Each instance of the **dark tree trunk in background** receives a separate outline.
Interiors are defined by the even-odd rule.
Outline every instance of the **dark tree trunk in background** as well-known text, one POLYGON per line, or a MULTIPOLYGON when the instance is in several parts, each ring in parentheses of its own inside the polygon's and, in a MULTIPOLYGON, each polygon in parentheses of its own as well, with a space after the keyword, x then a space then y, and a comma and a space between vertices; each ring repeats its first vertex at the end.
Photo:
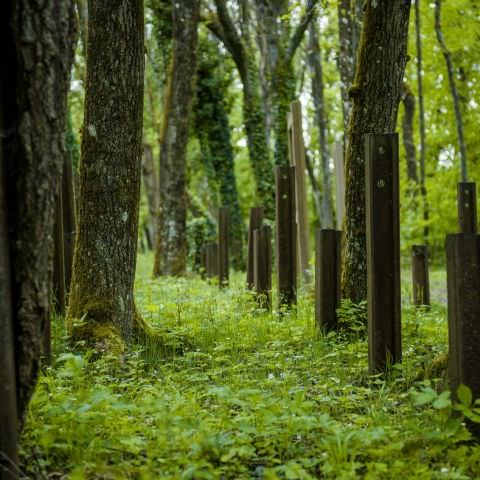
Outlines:
POLYGON ((454 67, 451 54, 446 45, 441 26, 441 12, 442 0, 435 0, 435 28, 437 39, 441 48, 446 64, 448 76, 449 86, 452 98, 454 109, 457 132, 458 144, 460 152, 461 182, 468 182, 467 155, 467 151, 464 138, 464 132, 462 115, 460 105, 460 101, 457 87, 455 77, 454 67))
POLYGON ((345 134, 347 131, 352 103, 348 93, 354 81, 357 51, 359 44, 362 20, 363 4, 363 0, 339 0, 338 5, 339 49, 337 64, 340 76, 343 119, 345 134))
POLYGON ((408 180, 417 184, 418 182, 417 168, 416 149, 414 141, 414 131, 413 126, 415 111, 415 97, 407 84, 403 83, 401 94, 401 98, 404 108, 404 113, 402 119, 402 131, 403 143, 406 155, 407 171, 407 176, 408 180))
POLYGON ((330 160, 330 154, 328 144, 328 124, 325 101, 322 61, 316 18, 310 22, 309 29, 308 58, 310 69, 312 73, 311 88, 315 109, 315 121, 318 131, 318 136, 320 152, 321 168, 321 216, 319 217, 321 228, 328 229, 333 228, 332 182, 330 168, 329 164, 330 160))
POLYGON ((244 20, 241 24, 242 30, 238 32, 227 8, 225 0, 215 0, 218 19, 214 19, 208 22, 208 27, 222 42, 231 55, 241 78, 243 90, 243 121, 247 138, 250 163, 255 176, 257 203, 264 205, 266 217, 274 219, 274 184, 273 171, 267 142, 265 113, 262 103, 262 97, 260 96, 259 73, 248 32, 244 20))
POLYGON ((66 292, 69 293, 72 275, 74 247, 75 243, 75 231, 76 227, 75 222, 75 197, 73 172, 72 157, 69 151, 65 157, 62 178, 62 200, 63 222, 64 252, 65 280, 66 292))
POLYGON ((136 332, 140 321, 134 304, 133 287, 136 261, 142 141, 144 60, 143 27, 143 0, 89 0, 87 60, 87 79, 80 173, 80 203, 72 282, 68 315, 73 339, 82 339, 96 349, 123 348, 120 336, 128 342, 136 332), (75 323, 82 318, 82 324, 75 323))
MULTIPOLYGON (((75 37, 75 17, 73 0, 10 0, 1 2, 0 13, 0 32, 3 46, 0 71, 0 126, 1 130, 0 147, 0 295, 2 299, 0 311, 0 450, 14 462, 16 458, 16 429, 21 425, 36 382, 43 347, 44 329, 50 314, 50 292, 51 286, 55 198, 61 176, 62 163, 65 155, 66 103, 75 37)), ((0 460, 0 476, 2 480, 17 477, 4 467, 13 467, 2 454, 0 460)))
POLYGON ((357 303, 367 298, 366 238, 365 223, 365 171, 364 134, 369 133, 389 133, 395 131, 400 94, 407 57, 406 50, 407 46, 410 3, 403 0, 368 0, 365 4, 364 20, 359 51, 355 82, 350 91, 353 102, 349 125, 349 131, 346 155, 346 201, 344 237, 344 250, 342 258, 342 296, 357 303))
POLYGON ((426 140, 425 117, 424 103, 423 86, 423 61, 421 35, 420 0, 415 0, 415 31, 416 41, 417 63, 417 79, 418 91, 419 113, 420 152, 419 171, 420 192, 422 197, 423 209, 423 219, 425 224, 423 229, 424 239, 424 243, 428 245, 428 240, 429 226, 428 228, 429 212, 426 184, 426 140))
POLYGON ((187 202, 186 189, 186 152, 188 140, 189 124, 196 66, 197 34, 199 15, 199 0, 186 0, 173 3, 173 47, 171 63, 171 70, 164 101, 164 112, 160 142, 160 166, 159 215, 153 276, 166 275, 182 276, 186 273, 187 242, 186 233, 187 202))

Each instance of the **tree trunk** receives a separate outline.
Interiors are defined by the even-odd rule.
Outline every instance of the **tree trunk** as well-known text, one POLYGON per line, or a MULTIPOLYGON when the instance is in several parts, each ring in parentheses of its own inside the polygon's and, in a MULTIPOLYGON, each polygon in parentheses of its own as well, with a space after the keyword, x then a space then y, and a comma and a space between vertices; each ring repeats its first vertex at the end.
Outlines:
POLYGON ((228 11, 225 0, 214 0, 217 8, 218 21, 212 21, 207 24, 209 28, 222 42, 232 56, 241 78, 243 90, 243 118, 251 166, 255 178, 257 203, 264 206, 266 218, 274 218, 274 185, 273 170, 270 158, 266 130, 266 114, 260 93, 259 80, 259 71, 254 54, 251 53, 252 49, 247 28, 242 28, 243 36, 239 34, 228 11))
POLYGON ((415 110, 415 97, 407 84, 403 83, 402 85, 401 98, 404 108, 404 114, 402 120, 402 124, 403 144, 405 149, 407 168, 407 179, 415 184, 418 184, 416 149, 414 141, 414 133, 413 126, 415 110))
POLYGON ((269 102, 272 114, 273 128, 275 136, 274 163, 278 165, 288 165, 288 150, 287 117, 290 108, 290 104, 295 98, 295 75, 293 63, 294 56, 303 38, 305 32, 314 15, 316 5, 319 0, 308 0, 304 14, 291 34, 290 29, 290 23, 284 19, 288 12, 289 5, 287 1, 273 2, 261 0, 257 4, 257 21, 263 34, 260 51, 263 57, 262 62, 267 66, 270 94, 269 102))
MULTIPOLYGON (((206 56, 213 51, 207 51, 202 55, 197 72, 197 76, 195 116, 195 125, 201 145, 201 149, 208 170, 213 169, 215 183, 219 191, 219 201, 216 206, 226 206, 229 210, 229 241, 232 267, 238 270, 243 270, 245 266, 243 251, 243 240, 245 232, 239 201, 234 166, 234 154, 231 142, 231 134, 228 115, 226 109, 225 82, 215 63, 206 56)), ((217 50, 213 50, 217 59, 222 54, 217 50)))
POLYGON ((330 160, 330 154, 328 144, 328 125, 325 102, 322 61, 318 33, 318 28, 315 20, 312 20, 309 26, 308 61, 312 72, 311 83, 312 95, 315 108, 315 117, 318 134, 321 163, 321 189, 322 193, 321 200, 321 210, 320 225, 325 229, 333 228, 332 182, 330 168, 329 164, 330 160))
POLYGON ((154 276, 165 275, 173 275, 180 276, 186 274, 186 260, 187 252, 186 229, 187 204, 186 197, 186 151, 188 139, 190 114, 196 66, 197 32, 199 17, 199 0, 185 0, 173 4, 173 46, 171 71, 164 103, 164 113, 160 144, 160 197, 156 252, 153 272, 154 276))
POLYGON ((363 0, 339 0, 338 5, 339 50, 337 63, 340 76, 343 120, 345 134, 347 132, 351 108, 352 104, 348 92, 353 83, 356 65, 356 57, 360 36, 363 5, 362 7, 363 0))
POLYGON ((364 133, 387 133, 395 131, 401 87, 407 58, 406 54, 410 3, 403 0, 367 0, 365 7, 364 20, 355 79, 355 83, 350 90, 350 95, 353 99, 353 106, 349 124, 348 144, 346 154, 346 206, 342 279, 342 293, 344 298, 348 298, 357 303, 367 298, 366 240, 365 221, 365 170, 364 133))
POLYGON ((423 61, 421 37, 420 1, 421 0, 415 0, 415 30, 416 40, 417 62, 417 77, 418 91, 419 113, 420 147, 419 177, 420 187, 420 192, 423 200, 424 242, 427 246, 428 242, 429 226, 428 228, 429 212, 426 185, 426 138, 424 101, 423 88, 423 61))
POLYGON ((464 137, 463 121, 460 106, 460 101, 456 84, 453 63, 451 53, 448 49, 445 42, 441 26, 441 8, 442 4, 441 0, 435 0, 435 28, 437 39, 441 48, 443 55, 445 59, 448 76, 450 90, 453 102, 457 131, 458 143, 460 151, 461 171, 461 182, 468 182, 467 161, 467 152, 464 137))
POLYGON ((142 140, 143 87, 144 73, 143 0, 89 0, 87 60, 87 79, 80 173, 80 205, 68 318, 74 340, 81 339, 99 350, 122 350, 124 341, 129 342, 137 332, 140 320, 135 307, 133 289, 136 262, 142 140))
POLYGON ((16 478, 16 429, 21 427, 28 402, 35 386, 43 348, 44 330, 50 314, 50 298, 55 208, 55 198, 61 176, 61 168, 65 153, 66 103, 75 36, 75 18, 73 1, 65 0, 11 0, 0 3, 0 23, 4 49, 0 74, 0 204, 0 293, 2 300, 0 320, 0 451, 6 454, 0 458, 0 476, 2 480, 16 478))

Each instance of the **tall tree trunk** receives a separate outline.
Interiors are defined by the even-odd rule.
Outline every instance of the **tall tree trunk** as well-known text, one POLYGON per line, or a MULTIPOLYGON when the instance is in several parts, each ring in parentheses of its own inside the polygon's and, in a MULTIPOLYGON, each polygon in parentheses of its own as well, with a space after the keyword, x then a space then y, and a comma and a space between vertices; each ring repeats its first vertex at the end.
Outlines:
POLYGON ((321 188, 322 192, 321 205, 322 214, 320 218, 320 223, 323 228, 333 228, 333 215, 331 175, 329 163, 330 161, 330 154, 328 146, 328 125, 325 101, 322 61, 318 33, 318 28, 315 20, 312 20, 309 26, 308 60, 312 73, 311 86, 315 109, 315 117, 318 134, 321 163, 321 188))
POLYGON ((124 348, 121 338, 127 342, 131 341, 139 326, 140 319, 135 307, 133 289, 136 262, 142 142, 144 61, 143 0, 89 0, 87 60, 87 78, 80 172, 80 205, 68 318, 73 339, 82 339, 97 349, 124 348))
POLYGON ((274 218, 274 183, 273 170, 270 158, 267 140, 265 112, 260 92, 259 79, 259 72, 248 34, 248 30, 242 22, 242 36, 237 30, 227 8, 225 0, 215 0, 218 19, 213 19, 206 24, 216 37, 220 39, 232 56, 241 78, 243 90, 243 120, 247 141, 250 162, 255 179, 257 203, 264 205, 266 218, 274 218))
POLYGON ((435 28, 437 39, 441 48, 445 61, 448 75, 449 85, 454 107, 456 125, 457 131, 458 143, 460 151, 461 171, 461 181, 466 182, 468 177, 467 166, 467 154, 464 135, 463 121, 460 106, 460 101, 457 88, 451 52, 448 49, 445 42, 441 26, 441 12, 442 0, 435 0, 435 28))
POLYGON ((368 0, 365 4, 364 20, 355 79, 355 83, 350 90, 350 94, 353 99, 353 106, 349 126, 349 135, 346 156, 346 206, 342 280, 342 296, 358 303, 367 297, 366 239, 365 224, 365 168, 364 133, 386 133, 395 131, 401 87, 407 58, 407 44, 410 3, 403 0, 368 0))
POLYGON ((414 141, 413 125, 415 110, 415 97, 407 84, 403 82, 401 94, 401 98, 404 108, 404 114, 402 118, 402 128, 403 142, 406 155, 407 175, 408 180, 416 184, 418 183, 416 149, 414 141))
POLYGON ((420 1, 421 0, 415 0, 415 28, 416 40, 417 62, 417 79, 418 91, 419 113, 420 147, 419 177, 420 187, 420 192, 422 197, 423 209, 424 231, 423 230, 425 244, 428 244, 428 237, 429 229, 428 225, 429 215, 429 211, 426 184, 426 140, 425 117, 424 99, 423 90, 423 61, 421 37, 420 1))
POLYGON ((0 7, 0 30, 3 42, 2 65, 0 72, 0 203, 0 293, 2 300, 0 320, 0 453, 0 475, 1 480, 17 478, 15 468, 16 454, 16 429, 21 428, 27 405, 35 387, 43 347, 44 329, 50 314, 50 298, 53 244, 52 232, 55 214, 55 198, 61 176, 61 168, 65 153, 66 105, 75 36, 75 17, 73 1, 65 0, 4 0, 0 7))
POLYGON ((180 276, 186 274, 186 260, 187 252, 186 229, 187 204, 186 193, 186 151, 188 139, 190 114, 196 66, 197 32, 199 17, 199 0, 186 0, 173 3, 173 46, 171 70, 164 102, 164 113, 160 143, 160 196, 157 241, 153 274, 157 276, 162 275, 173 275, 180 276))
POLYGON ((75 215, 75 199, 72 157, 69 151, 65 157, 62 178, 62 199, 63 221, 64 252, 65 276, 65 282, 67 295, 70 289, 72 274, 76 224, 75 215))
POLYGON ((354 80, 356 64, 356 58, 361 29, 363 4, 363 0, 339 0, 338 5, 339 51, 337 63, 340 76, 342 105, 344 132, 347 133, 351 108, 352 104, 348 92, 352 85, 354 80))

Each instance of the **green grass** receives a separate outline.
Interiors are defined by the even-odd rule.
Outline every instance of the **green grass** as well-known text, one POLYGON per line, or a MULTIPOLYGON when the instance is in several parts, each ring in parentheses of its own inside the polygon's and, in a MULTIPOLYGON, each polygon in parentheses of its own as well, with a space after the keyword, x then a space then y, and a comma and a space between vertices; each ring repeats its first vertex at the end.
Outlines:
MULTIPOLYGON (((56 321, 55 365, 41 377, 31 405, 22 442, 22 469, 27 478, 109 479, 353 479, 457 479, 480 478, 480 448, 474 443, 459 417, 452 417, 448 394, 436 394, 444 380, 423 379, 433 358, 447 349, 446 308, 438 303, 428 313, 405 306, 403 314, 403 364, 391 368, 386 377, 367 375, 367 344, 360 334, 319 336, 314 328, 312 293, 303 291, 296 312, 274 315, 258 310, 252 298, 242 288, 243 276, 234 275, 232 287, 222 291, 198 278, 150 280, 150 258, 141 256, 136 290, 138 305, 145 319, 154 327, 161 341, 149 348, 137 348, 122 359, 104 357, 97 361, 66 348, 60 319, 56 321)), ((343 314, 347 321, 358 312, 345 305, 343 314)))

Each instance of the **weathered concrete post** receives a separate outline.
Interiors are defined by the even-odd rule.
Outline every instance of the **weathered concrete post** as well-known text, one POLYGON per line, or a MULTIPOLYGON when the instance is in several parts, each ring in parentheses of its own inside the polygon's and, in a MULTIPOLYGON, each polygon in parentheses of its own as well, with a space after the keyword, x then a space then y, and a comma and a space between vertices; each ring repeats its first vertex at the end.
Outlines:
POLYGON ((329 331, 336 330, 338 326, 336 309, 340 306, 341 250, 341 232, 331 229, 316 229, 316 251, 315 274, 315 312, 316 324, 319 329, 323 331, 329 331))
POLYGON ((429 272, 428 261, 428 247, 424 245, 413 245, 411 250, 412 262, 412 274, 413 296, 413 304, 417 306, 430 306, 429 272))
POLYGON ((254 287, 260 307, 270 310, 271 308, 271 260, 272 256, 271 247, 271 231, 270 227, 265 225, 254 231, 254 287))
MULTIPOLYGON (((447 263, 448 320, 449 330, 449 373, 450 389, 455 394, 459 385, 464 384, 472 390, 473 398, 480 398, 480 377, 479 373, 480 357, 480 324, 479 320, 480 314, 480 236, 472 233, 448 234, 446 241, 447 263)), ((479 433, 478 423, 474 428, 479 433)))
POLYGON ((458 216, 459 228, 461 233, 477 233, 477 216, 476 193, 476 184, 472 182, 460 182, 457 186, 457 196, 458 216))
POLYGON ((254 207, 250 209, 250 215, 248 235, 248 247, 247 270, 247 288, 252 289, 254 285, 254 241, 253 237, 254 235, 254 231, 262 226, 264 217, 264 208, 260 206, 258 207, 254 207))
POLYGON ((311 282, 311 277, 309 263, 310 254, 309 237, 308 208, 307 198, 306 177, 305 173, 306 169, 304 141, 303 139, 302 126, 301 101, 295 101, 291 103, 290 112, 287 119, 288 129, 288 141, 290 165, 295 167, 296 217, 297 225, 298 259, 301 275, 303 282, 307 284, 311 282))
POLYGON ((283 306, 289 307, 296 302, 296 273, 297 269, 295 207, 295 167, 276 166, 275 171, 276 193, 276 251, 277 273, 277 282, 279 305, 280 309, 283 306))
POLYGON ((336 220, 337 230, 342 230, 343 226, 343 221, 345 209, 345 180, 344 157, 344 146, 342 141, 335 141, 333 151, 336 186, 336 220))
POLYGON ((229 239, 228 241, 229 233, 228 207, 220 207, 218 213, 218 233, 219 237, 218 244, 218 262, 219 282, 220 288, 228 286, 229 280, 229 239))
POLYGON ((216 277, 218 274, 218 243, 208 243, 206 246, 206 277, 209 279, 216 277))
POLYGON ((401 315, 400 292, 400 249, 399 226, 399 190, 398 167, 398 134, 368 134, 365 139, 366 167, 366 224, 367 246, 367 279, 369 351, 369 369, 371 373, 383 372, 389 362, 393 363, 401 361, 401 315))

